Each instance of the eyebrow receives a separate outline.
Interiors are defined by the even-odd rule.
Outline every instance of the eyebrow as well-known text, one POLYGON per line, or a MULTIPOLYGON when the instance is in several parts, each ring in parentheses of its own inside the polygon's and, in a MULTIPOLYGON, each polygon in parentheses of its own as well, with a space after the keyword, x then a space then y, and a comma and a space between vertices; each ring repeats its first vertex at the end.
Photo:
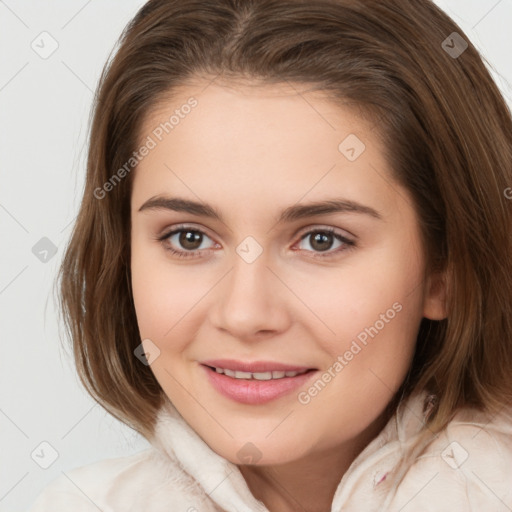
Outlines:
MULTIPOLYGON (((278 223, 290 222, 306 218, 311 216, 332 214, 333 213, 354 213, 365 214, 378 219, 382 219, 381 213, 372 208, 350 200, 342 199, 331 199, 312 203, 292 205, 281 212, 278 223)), ((181 198, 160 196, 155 196, 146 201, 138 210, 140 212, 147 210, 158 210, 162 209, 180 212, 184 212, 195 215, 215 219, 223 223, 224 220, 220 212, 212 206, 206 203, 181 198)))

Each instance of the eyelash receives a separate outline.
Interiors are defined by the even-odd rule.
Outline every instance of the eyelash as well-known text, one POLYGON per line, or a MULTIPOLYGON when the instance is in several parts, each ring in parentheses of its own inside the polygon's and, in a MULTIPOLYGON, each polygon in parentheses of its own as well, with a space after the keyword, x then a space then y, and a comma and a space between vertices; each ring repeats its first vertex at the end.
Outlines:
MULTIPOLYGON (((194 258, 201 257, 196 254, 203 251, 212 251, 212 249, 200 249, 184 251, 173 249, 168 243, 168 239, 175 234, 188 231, 200 234, 210 238, 205 232, 200 229, 190 226, 184 225, 180 225, 175 227, 156 239, 161 242, 165 250, 169 252, 174 256, 181 258, 194 258)), ((342 235, 333 228, 327 227, 325 228, 318 228, 310 230, 302 234, 299 241, 300 242, 310 235, 318 233, 329 234, 333 235, 336 239, 344 244, 344 245, 334 250, 328 250, 324 252, 305 251, 312 252, 312 257, 323 259, 331 258, 341 252, 352 249, 356 245, 354 241, 350 240, 342 235)))

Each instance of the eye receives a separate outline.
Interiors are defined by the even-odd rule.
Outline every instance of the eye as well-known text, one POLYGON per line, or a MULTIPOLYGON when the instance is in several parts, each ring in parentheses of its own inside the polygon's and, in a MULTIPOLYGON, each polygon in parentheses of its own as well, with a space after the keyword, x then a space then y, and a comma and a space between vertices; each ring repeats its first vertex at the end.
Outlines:
POLYGON ((203 230, 189 226, 177 226, 171 231, 166 233, 157 239, 163 244, 166 250, 179 257, 196 257, 201 255, 196 254, 201 251, 207 251, 213 248, 216 244, 203 230), (209 245, 208 240, 211 242, 209 245))
MULTIPOLYGON (((214 247, 221 247, 215 242, 201 229, 190 226, 181 225, 175 227, 158 238, 166 250, 170 252, 171 254, 180 258, 193 258, 202 257, 202 253, 211 251, 214 247)), ((355 246, 355 242, 351 240, 333 228, 326 227, 310 230, 302 235, 298 244, 300 250, 304 250, 311 253, 314 258, 327 258, 335 256, 339 253, 355 246)))
POLYGON ((313 256, 323 258, 331 257, 341 252, 349 249, 355 246, 355 242, 351 240, 333 228, 316 228, 318 229, 311 230, 302 235, 299 243, 311 247, 311 249, 300 247, 298 248, 314 253, 313 256))

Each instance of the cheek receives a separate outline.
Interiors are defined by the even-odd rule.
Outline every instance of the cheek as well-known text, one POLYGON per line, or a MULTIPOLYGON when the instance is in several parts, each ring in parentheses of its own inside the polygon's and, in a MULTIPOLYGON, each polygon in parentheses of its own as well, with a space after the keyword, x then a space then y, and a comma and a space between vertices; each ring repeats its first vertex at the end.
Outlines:
POLYGON ((343 360, 343 374, 353 382, 364 380, 368 386, 377 379, 370 369, 383 378, 390 387, 394 387, 406 371, 411 361, 423 309, 422 263, 412 244, 407 251, 394 249, 399 244, 392 244, 378 253, 373 252, 368 258, 362 256, 354 259, 354 263, 337 269, 326 269, 323 274, 316 273, 301 281, 297 294, 307 298, 309 308, 319 318, 308 322, 311 333, 326 356, 324 360, 326 367, 330 367, 341 356, 343 360))
POLYGON ((407 261, 402 262, 398 259, 386 264, 375 264, 380 260, 378 256, 372 258, 372 262, 366 262, 361 259, 357 264, 345 267, 327 269, 322 273, 312 273, 295 287, 298 296, 304 297, 311 311, 330 328, 333 338, 339 334, 348 334, 355 335, 363 328, 379 321, 381 315, 389 311, 388 317, 396 323, 395 318, 413 315, 416 310, 420 313, 422 292, 420 267, 407 267, 407 261), (396 302, 403 306, 407 303, 406 313, 399 315, 395 313, 399 306, 392 307, 396 302))
POLYGON ((131 268, 133 297, 140 334, 142 339, 149 338, 153 340, 160 346, 164 340, 174 336, 177 331, 182 329, 193 316, 194 305, 199 303, 207 290, 207 283, 198 275, 191 275, 190 271, 179 265, 172 264, 168 261, 162 248, 145 247, 133 244, 131 268))

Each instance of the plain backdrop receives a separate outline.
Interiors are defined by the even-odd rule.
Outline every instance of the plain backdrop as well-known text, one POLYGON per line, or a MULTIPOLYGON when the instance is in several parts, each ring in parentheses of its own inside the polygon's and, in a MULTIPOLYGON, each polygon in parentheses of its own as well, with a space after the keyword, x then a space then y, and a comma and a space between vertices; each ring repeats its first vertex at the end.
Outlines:
MULTIPOLYGON (((84 180, 85 143, 93 93, 102 68, 122 29, 144 2, 135 0, 56 0, 43 2, 34 0, 0 0, 0 248, 0 341, 0 512, 25 511, 45 486, 64 471, 102 459, 132 454, 148 446, 146 441, 103 411, 82 389, 74 372, 72 360, 61 348, 60 338, 64 336, 52 294, 53 283, 78 207, 84 180)), ((510 104, 512 75, 512 0, 441 0, 437 3, 451 15, 487 59, 497 82, 510 104)))

